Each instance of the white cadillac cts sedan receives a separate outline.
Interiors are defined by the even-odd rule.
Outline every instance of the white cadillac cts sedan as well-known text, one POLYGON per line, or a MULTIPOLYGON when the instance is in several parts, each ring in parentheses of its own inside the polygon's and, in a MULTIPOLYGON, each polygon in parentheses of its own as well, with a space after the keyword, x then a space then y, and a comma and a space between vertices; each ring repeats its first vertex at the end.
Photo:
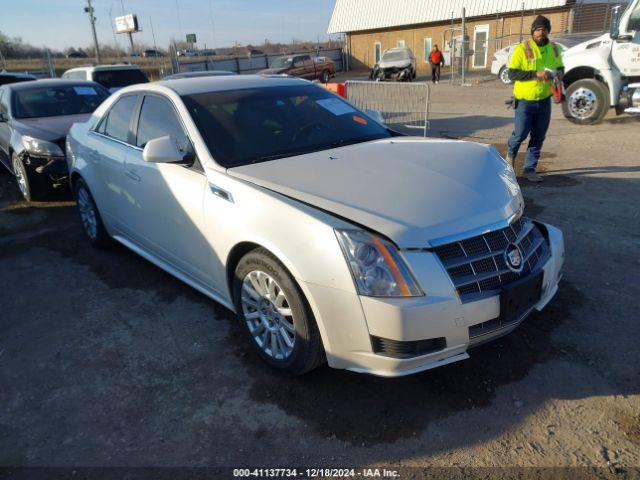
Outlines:
POLYGON ((405 375, 468 358, 468 348, 510 332, 534 310, 541 310, 556 293, 564 259, 563 235, 557 228, 523 217, 523 199, 512 169, 490 145, 399 136, 335 95, 307 81, 286 77, 237 76, 186 79, 132 86, 115 93, 98 108, 88 122, 74 125, 67 138, 67 161, 82 223, 90 241, 99 247, 116 240, 213 299, 236 312, 258 354, 272 366, 290 375, 302 374, 325 361, 332 367, 385 376, 405 375))

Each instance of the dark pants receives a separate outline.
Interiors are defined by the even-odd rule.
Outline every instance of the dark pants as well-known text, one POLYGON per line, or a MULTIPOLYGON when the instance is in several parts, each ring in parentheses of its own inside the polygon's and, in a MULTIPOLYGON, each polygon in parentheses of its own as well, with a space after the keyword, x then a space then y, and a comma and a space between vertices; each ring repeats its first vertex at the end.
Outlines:
POLYGON ((431 63, 432 81, 433 82, 439 81, 440 79, 440 75, 441 65, 439 64, 435 64, 431 63))
POLYGON ((530 172, 535 171, 541 153, 541 149, 550 123, 551 109, 551 98, 538 101, 517 100, 517 106, 515 110, 515 116, 514 129, 508 141, 508 157, 515 158, 523 141, 530 136, 526 154, 524 170, 530 172))

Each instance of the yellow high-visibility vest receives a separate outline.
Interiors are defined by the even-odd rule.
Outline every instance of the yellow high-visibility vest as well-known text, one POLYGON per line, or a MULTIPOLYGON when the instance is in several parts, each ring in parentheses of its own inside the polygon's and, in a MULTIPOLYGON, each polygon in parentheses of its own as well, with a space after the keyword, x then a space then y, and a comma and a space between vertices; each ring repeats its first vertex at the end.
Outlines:
MULTIPOLYGON (((548 68, 554 72, 559 68, 563 67, 561 52, 561 48, 556 44, 550 41, 545 46, 539 47, 531 38, 515 47, 509 62, 508 68, 529 71, 543 71, 548 68)), ((536 79, 528 80, 516 80, 514 84, 514 98, 521 100, 542 100, 551 96, 551 81, 540 81, 536 79)))

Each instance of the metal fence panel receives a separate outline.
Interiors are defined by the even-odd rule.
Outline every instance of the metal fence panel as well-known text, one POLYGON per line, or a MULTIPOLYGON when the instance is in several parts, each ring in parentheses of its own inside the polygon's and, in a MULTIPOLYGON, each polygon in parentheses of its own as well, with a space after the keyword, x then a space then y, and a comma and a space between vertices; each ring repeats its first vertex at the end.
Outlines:
POLYGON ((388 82, 356 81, 346 81, 346 98, 357 107, 363 110, 375 110, 381 113, 384 123, 391 125, 401 125, 416 128, 421 128, 425 137, 429 126, 430 86, 426 83, 388 82))

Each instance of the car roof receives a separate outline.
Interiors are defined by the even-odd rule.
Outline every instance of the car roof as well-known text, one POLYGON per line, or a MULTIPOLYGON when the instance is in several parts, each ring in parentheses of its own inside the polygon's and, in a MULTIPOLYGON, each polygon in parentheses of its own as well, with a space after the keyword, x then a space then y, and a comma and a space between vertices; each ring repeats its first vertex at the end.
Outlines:
POLYGON ((86 71, 90 70, 97 71, 120 70, 140 70, 139 66, 135 65, 123 64, 113 64, 111 65, 91 65, 73 68, 65 71, 65 73, 69 72, 78 71, 86 71))
POLYGON ((230 71, 220 70, 209 70, 207 71, 203 71, 181 72, 166 76, 163 80, 175 79, 184 78, 201 77, 212 76, 233 76, 238 74, 230 71))
POLYGON ((148 84, 138 84, 122 89, 130 92, 140 90, 152 90, 156 87, 165 87, 174 91, 179 95, 188 95, 221 91, 237 90, 255 88, 263 88, 283 86, 292 86, 311 85, 311 82, 299 78, 280 75, 225 75, 221 76, 214 76, 164 80, 148 84))
POLYGON ((94 81, 71 80, 59 79, 39 79, 33 81, 5 85, 15 91, 26 90, 34 88, 44 88, 58 86, 101 86, 94 81))

